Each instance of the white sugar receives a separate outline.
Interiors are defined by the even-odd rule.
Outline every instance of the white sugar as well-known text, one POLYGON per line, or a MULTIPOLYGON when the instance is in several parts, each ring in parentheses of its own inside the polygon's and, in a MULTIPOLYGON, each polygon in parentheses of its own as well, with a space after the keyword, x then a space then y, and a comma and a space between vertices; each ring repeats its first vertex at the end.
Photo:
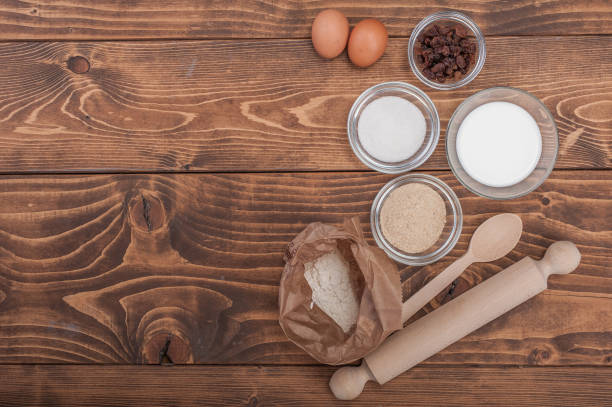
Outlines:
POLYGON ((457 136, 457 154, 462 166, 469 175, 480 183, 494 187, 504 187, 517 184, 531 174, 539 160, 542 148, 542 141, 538 125, 534 119, 526 110, 519 106, 508 102, 491 102, 479 106, 467 115, 461 124, 457 136))
POLYGON ((395 96, 385 96, 373 101, 366 106, 360 116, 358 123, 358 134, 361 145, 371 156, 380 161, 387 162, 398 162, 408 159, 419 150, 423 143, 426 131, 426 122, 422 112, 411 102, 403 98, 395 96))

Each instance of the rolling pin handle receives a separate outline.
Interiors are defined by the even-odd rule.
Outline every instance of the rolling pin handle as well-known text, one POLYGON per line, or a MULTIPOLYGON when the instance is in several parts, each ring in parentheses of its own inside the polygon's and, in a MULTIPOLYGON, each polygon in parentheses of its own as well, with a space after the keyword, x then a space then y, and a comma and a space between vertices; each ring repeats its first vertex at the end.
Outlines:
POLYGON ((552 274, 568 274, 575 270, 578 266, 581 259, 581 255, 574 243, 567 241, 559 241, 550 245, 542 259, 536 262, 538 268, 545 278, 552 274))
POLYGON ((346 366, 339 369, 332 375, 329 384, 331 390, 335 397, 340 400, 350 400, 354 399, 360 395, 366 383, 371 380, 376 381, 372 374, 365 361, 362 361, 361 366, 346 366))

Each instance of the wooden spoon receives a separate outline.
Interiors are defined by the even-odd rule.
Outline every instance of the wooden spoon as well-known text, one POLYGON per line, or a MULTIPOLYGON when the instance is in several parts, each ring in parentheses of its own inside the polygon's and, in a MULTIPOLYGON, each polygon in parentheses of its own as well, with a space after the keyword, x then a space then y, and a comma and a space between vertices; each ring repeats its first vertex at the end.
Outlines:
POLYGON ((519 216, 508 213, 504 213, 489 218, 476 229, 471 239, 466 253, 450 265, 405 302, 402 307, 402 322, 404 323, 456 279, 457 279, 468 266, 476 262, 491 262, 507 255, 517 244, 522 233, 522 222, 519 216))

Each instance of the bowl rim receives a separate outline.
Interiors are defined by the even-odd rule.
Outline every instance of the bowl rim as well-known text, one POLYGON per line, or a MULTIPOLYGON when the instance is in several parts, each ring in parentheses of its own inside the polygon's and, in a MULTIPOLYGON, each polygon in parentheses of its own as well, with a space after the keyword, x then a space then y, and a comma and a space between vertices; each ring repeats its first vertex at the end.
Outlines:
POLYGON ((353 152, 361 162, 371 169, 384 173, 393 174, 408 172, 421 165, 428 160, 435 150, 439 141, 441 128, 439 115, 435 104, 427 94, 417 87, 408 83, 400 81, 389 81, 380 83, 372 86, 363 91, 354 102, 349 112, 347 120, 347 135, 349 140, 349 144, 353 152), (426 149, 415 159, 410 161, 404 160, 401 165, 390 163, 385 163, 374 158, 363 149, 358 141, 357 123, 355 123, 355 117, 357 112, 367 100, 378 93, 391 89, 398 90, 406 94, 409 94, 417 98, 425 107, 431 118, 424 119, 431 122, 431 135, 426 149))
POLYGON ((461 204, 459 199, 450 186, 438 178, 429 174, 417 173, 411 173, 402 175, 391 180, 384 185, 379 191, 373 201, 370 212, 370 217, 371 229, 374 239, 379 247, 392 259, 402 264, 414 266, 422 266, 436 262, 448 254, 455 246, 461 235, 463 223, 463 214, 461 204), (383 234, 379 220, 379 215, 383 202, 392 191, 398 187, 411 182, 425 183, 443 195, 445 201, 449 203, 452 209, 453 221, 452 229, 447 239, 433 252, 426 255, 407 255, 393 247, 386 239, 383 234))
POLYGON ((408 58, 411 69, 417 78, 426 85, 435 89, 442 90, 450 90, 459 88, 471 82, 477 77, 485 63, 486 57, 486 41, 484 35, 477 24, 468 16, 460 12, 452 10, 447 10, 434 13, 424 18, 416 25, 411 34, 408 45, 408 58), (413 52, 417 38, 424 29, 431 24, 441 20, 454 20, 468 27, 475 35, 478 46, 478 55, 476 63, 468 75, 456 82, 448 83, 440 83, 432 81, 425 77, 421 72, 416 63, 413 52))
MULTIPOLYGON (((554 169, 559 153, 559 138, 557 126, 555 120, 550 111, 542 101, 531 93, 521 89, 507 86, 496 86, 490 88, 484 89, 477 92, 464 99, 457 107, 451 116, 448 122, 445 135, 445 150, 447 161, 452 172, 459 182, 468 190, 478 196, 498 201, 514 199, 524 196, 532 192, 544 183, 554 169), (535 184, 521 193, 500 197, 491 196, 477 191, 466 184, 462 178, 457 172, 451 162, 449 156, 449 128, 454 121, 458 111, 474 98, 479 95, 501 89, 519 93, 529 97, 534 100, 542 107, 551 123, 554 131, 554 154, 551 165, 547 168, 544 176, 535 184)), ((474 179, 468 174, 469 179, 474 179)), ((501 189, 506 187, 498 187, 501 189)))

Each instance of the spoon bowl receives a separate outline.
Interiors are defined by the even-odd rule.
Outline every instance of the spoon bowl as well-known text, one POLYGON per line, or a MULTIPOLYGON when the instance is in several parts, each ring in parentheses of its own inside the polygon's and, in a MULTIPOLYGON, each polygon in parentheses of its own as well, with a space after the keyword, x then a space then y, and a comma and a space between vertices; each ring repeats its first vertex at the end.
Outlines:
POLYGON ((514 248, 520 239, 522 232, 523 225, 520 217, 514 214, 508 213, 504 213, 489 218, 478 227, 471 238, 468 249, 474 257, 474 262, 490 262, 505 256, 514 248))

